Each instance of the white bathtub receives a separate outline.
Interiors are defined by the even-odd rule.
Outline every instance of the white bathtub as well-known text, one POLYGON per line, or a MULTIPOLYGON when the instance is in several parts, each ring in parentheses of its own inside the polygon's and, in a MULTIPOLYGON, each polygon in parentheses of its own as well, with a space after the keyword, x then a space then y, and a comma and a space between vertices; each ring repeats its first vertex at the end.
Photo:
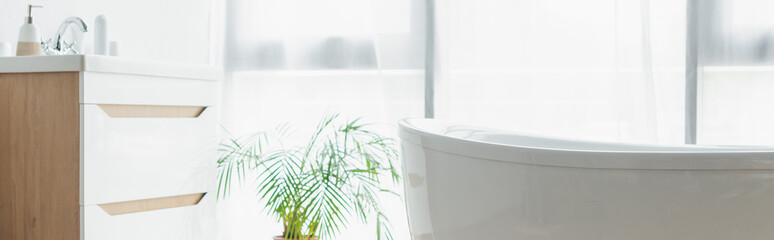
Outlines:
POLYGON ((436 120, 410 119, 399 122, 404 160, 405 192, 411 235, 414 240, 467 240, 492 239, 621 240, 637 239, 670 240, 737 240, 774 239, 774 149, 759 148, 703 147, 676 147, 620 144, 567 140, 529 136, 488 129, 451 125, 436 120))

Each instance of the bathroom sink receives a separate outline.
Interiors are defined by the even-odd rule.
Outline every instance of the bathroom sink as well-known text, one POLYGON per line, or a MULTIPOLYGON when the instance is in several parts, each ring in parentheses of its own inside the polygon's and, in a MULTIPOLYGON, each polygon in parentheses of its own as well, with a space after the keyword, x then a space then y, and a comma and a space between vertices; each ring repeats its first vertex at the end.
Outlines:
POLYGON ((58 55, 54 56, 26 56, 0 57, 0 73, 56 72, 75 72, 79 71, 90 72, 120 73, 125 74, 148 75, 194 79, 210 80, 222 78, 222 72, 220 68, 212 66, 193 64, 188 64, 168 62, 153 60, 95 55, 58 55))

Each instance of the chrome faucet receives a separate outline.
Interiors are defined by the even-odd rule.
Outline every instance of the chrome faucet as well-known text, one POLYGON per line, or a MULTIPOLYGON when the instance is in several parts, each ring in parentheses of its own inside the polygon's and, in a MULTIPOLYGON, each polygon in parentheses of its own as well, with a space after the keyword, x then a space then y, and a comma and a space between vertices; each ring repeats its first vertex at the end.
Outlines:
POLYGON ((68 29, 69 25, 73 24, 82 32, 87 32, 87 26, 81 18, 75 17, 71 17, 64 20, 60 25, 55 36, 43 44, 43 48, 44 52, 48 55, 59 55, 76 54, 80 54, 74 47, 76 43, 75 39, 72 43, 66 42, 63 38, 63 36, 68 29))

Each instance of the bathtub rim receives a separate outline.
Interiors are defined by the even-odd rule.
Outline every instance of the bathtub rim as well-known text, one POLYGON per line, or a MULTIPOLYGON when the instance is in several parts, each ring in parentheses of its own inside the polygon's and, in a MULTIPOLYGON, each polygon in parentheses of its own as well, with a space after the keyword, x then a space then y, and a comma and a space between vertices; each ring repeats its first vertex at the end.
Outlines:
POLYGON ((467 157, 504 162, 548 166, 602 169, 638 169, 661 170, 774 170, 774 148, 764 147, 747 148, 702 146, 698 147, 680 147, 664 145, 626 144, 606 142, 598 142, 574 139, 556 138, 511 132, 505 130, 501 132, 522 136, 579 142, 592 144, 599 143, 618 145, 653 147, 671 147, 680 148, 686 150, 645 150, 641 151, 625 150, 591 150, 555 148, 513 145, 493 142, 489 142, 452 136, 422 128, 410 122, 417 121, 431 121, 441 126, 462 126, 474 129, 490 131, 495 129, 473 127, 465 125, 453 125, 436 119, 407 118, 399 121, 399 136, 402 141, 437 151, 467 157))

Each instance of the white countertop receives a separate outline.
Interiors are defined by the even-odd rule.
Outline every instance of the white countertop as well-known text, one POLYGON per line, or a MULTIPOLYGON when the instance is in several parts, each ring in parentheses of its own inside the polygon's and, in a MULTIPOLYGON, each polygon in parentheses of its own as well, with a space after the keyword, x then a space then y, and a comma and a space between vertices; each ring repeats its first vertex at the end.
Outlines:
POLYGON ((151 60, 95 55, 58 55, 54 56, 28 56, 0 57, 0 73, 20 73, 43 72, 67 72, 74 71, 97 72, 141 75, 170 77, 194 79, 207 80, 220 80, 223 78, 222 69, 213 66, 176 63, 151 60))

